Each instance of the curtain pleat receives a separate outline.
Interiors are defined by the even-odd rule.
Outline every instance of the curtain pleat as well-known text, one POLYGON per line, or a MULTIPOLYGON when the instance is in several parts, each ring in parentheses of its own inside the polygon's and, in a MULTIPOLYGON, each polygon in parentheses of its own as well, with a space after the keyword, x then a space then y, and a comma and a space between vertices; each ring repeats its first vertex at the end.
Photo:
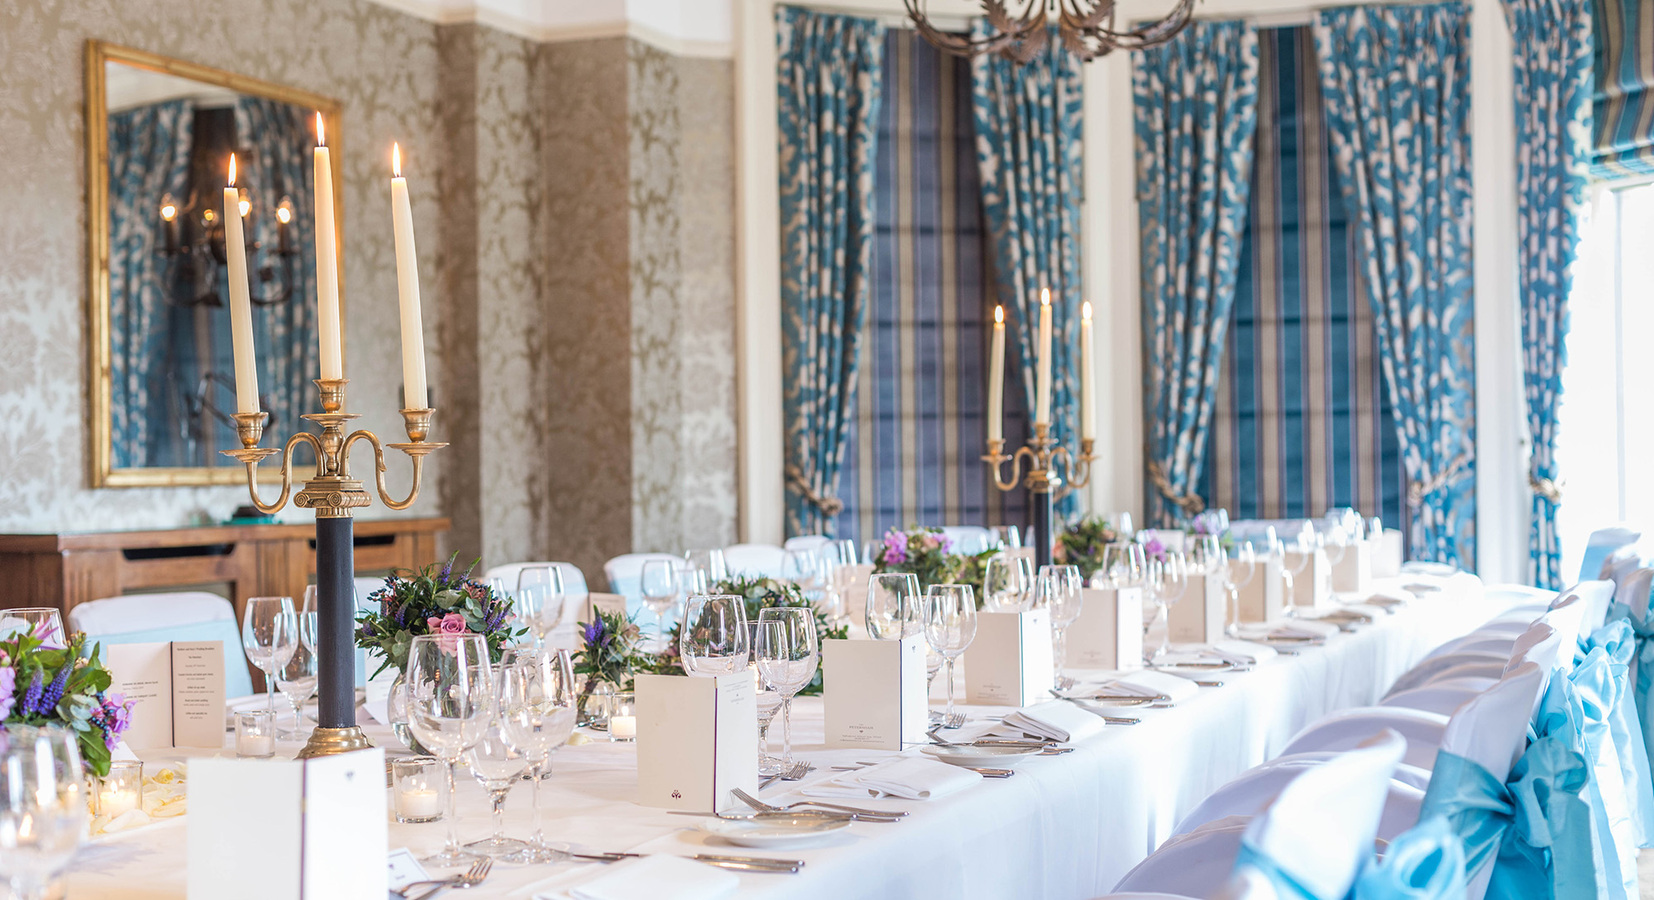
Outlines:
MULTIPOLYGON (((1595 47, 1594 68, 1591 176, 1603 180, 1654 175, 1654 0, 1593 0, 1592 15, 1595 47)), ((1556 24, 1573 34, 1576 26, 1571 20, 1557 20, 1556 24)))

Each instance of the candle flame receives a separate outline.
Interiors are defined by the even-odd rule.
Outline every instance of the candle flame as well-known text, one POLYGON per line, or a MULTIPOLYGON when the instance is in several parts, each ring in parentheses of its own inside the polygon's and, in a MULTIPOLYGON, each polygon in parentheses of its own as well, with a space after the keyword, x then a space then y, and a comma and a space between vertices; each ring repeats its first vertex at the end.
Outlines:
POLYGON ((1082 304, 1082 319, 1089 322, 1092 318, 1092 307, 1091 302, 1087 301, 1082 304))
POLYGON ((239 215, 244 218, 248 216, 251 205, 249 200, 244 198, 239 201, 239 215))
POLYGON ((236 159, 234 154, 231 153, 228 172, 228 187, 234 187, 236 179, 236 159))
POLYGON ((400 156, 399 143, 393 142, 393 154, 392 158, 393 168, 393 177, 401 177, 400 166, 400 156))
POLYGON ((1002 305, 996 305, 994 313, 994 319, 996 324, 1003 324, 1004 320, 1004 311, 1002 305))
POLYGON ((1041 288, 1041 306, 1049 306, 1051 303, 1049 288, 1041 288))
POLYGON ((325 128, 323 115, 318 110, 316 117, 317 143, 318 147, 326 147, 325 132, 325 128))
POLYGON ((173 204, 169 203, 162 206, 161 210, 161 214, 164 220, 168 222, 172 222, 176 216, 177 212, 177 207, 173 204))
POLYGON ((286 224, 290 223, 292 214, 291 208, 285 204, 277 208, 276 217, 281 224, 286 224))

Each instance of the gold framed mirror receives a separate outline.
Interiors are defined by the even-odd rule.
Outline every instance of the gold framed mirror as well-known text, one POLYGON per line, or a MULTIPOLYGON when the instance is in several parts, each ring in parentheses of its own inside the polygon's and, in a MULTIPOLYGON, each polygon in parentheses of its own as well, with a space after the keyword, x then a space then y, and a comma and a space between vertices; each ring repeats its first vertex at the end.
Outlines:
MULTIPOLYGON (((287 433, 307 427, 299 415, 316 410, 317 358, 312 150, 318 113, 324 122, 334 185, 343 184, 341 103, 321 95, 93 39, 85 44, 88 286, 89 476, 92 487, 124 487, 245 484, 246 468, 218 451, 240 447, 234 424, 235 398, 222 219, 229 153, 234 152, 254 311, 261 405, 272 416, 269 426, 287 433)), ((336 259, 342 260, 343 202, 335 196, 336 259)))

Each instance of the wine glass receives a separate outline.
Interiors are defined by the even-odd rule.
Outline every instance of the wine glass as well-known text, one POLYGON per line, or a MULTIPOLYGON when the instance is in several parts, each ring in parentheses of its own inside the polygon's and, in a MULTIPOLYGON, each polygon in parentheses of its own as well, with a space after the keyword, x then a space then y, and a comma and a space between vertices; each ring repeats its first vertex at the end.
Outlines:
POLYGON ((459 846, 454 798, 455 769, 463 754, 482 740, 494 711, 491 668, 486 640, 481 634, 416 635, 410 644, 406 682, 409 727, 418 741, 447 763, 448 808, 446 813, 448 832, 444 850, 423 860, 428 864, 444 867, 469 864, 479 857, 459 846))
POLYGON ((758 717, 758 749, 759 771, 761 775, 772 775, 782 771, 779 759, 770 755, 767 748, 767 732, 781 706, 781 698, 773 686, 764 679, 757 663, 758 631, 761 624, 757 621, 749 621, 748 626, 748 645, 754 649, 754 659, 750 666, 755 687, 758 717))
POLYGON ((791 748, 790 710, 793 697, 813 680, 819 664, 820 650, 813 609, 799 607, 772 607, 760 611, 757 632, 759 644, 755 649, 760 676, 780 694, 783 725, 782 752, 780 766, 782 771, 790 770, 794 764, 791 748))
POLYGON ((1103 564, 1102 571, 1110 586, 1116 589, 1139 586, 1143 583, 1145 554, 1145 549, 1143 545, 1130 541, 1121 540, 1105 545, 1102 558, 1103 564))
POLYGON ((821 546, 816 553, 819 562, 821 591, 820 598, 817 604, 829 624, 836 624, 843 618, 845 604, 844 575, 847 564, 842 555, 842 542, 832 541, 821 546))
POLYGON ((1019 612, 1028 604, 1033 585, 1032 561, 1024 557, 1012 557, 1003 554, 990 558, 985 572, 983 590, 985 604, 990 612, 1019 612))
POLYGON ((1282 561, 1283 583, 1285 598, 1285 615, 1291 617, 1297 615, 1296 602, 1296 585, 1301 575, 1308 569, 1314 553, 1313 530, 1305 525, 1304 529, 1282 541, 1282 561))
POLYGON ((513 594, 513 609, 525 622, 538 645, 544 646, 551 632, 561 619, 564 601, 565 587, 560 568, 553 566, 530 566, 519 569, 516 590, 513 594))
POLYGON ((643 563, 640 576, 641 593, 645 604, 654 614, 657 620, 657 646, 664 647, 666 638, 665 614, 672 609, 680 595, 677 560, 651 559, 643 563))
POLYGON ((997 546, 1001 549, 1020 549, 1022 545, 1020 530, 1014 525, 1004 525, 994 527, 997 546))
POLYGON ((528 848, 524 841, 506 837, 504 831, 504 805, 510 790, 530 766, 529 757, 505 737, 504 719, 496 715, 490 721, 481 740, 467 752, 467 764, 473 776, 488 794, 491 802, 493 831, 490 837, 469 843, 465 847, 497 859, 513 858, 528 848))
POLYGON ((299 638, 304 647, 315 653, 317 648, 317 636, 316 627, 318 623, 319 605, 316 585, 311 584, 306 586, 299 612, 299 638))
POLYGON ((0 744, 0 881, 9 885, 10 895, 21 900, 41 900, 66 867, 84 839, 88 815, 88 796, 76 734, 58 724, 39 727, 14 724, 5 727, 0 744))
POLYGON ((714 547, 713 549, 692 549, 687 551, 684 556, 685 560, 692 566, 705 572, 711 586, 728 580, 728 572, 723 551, 714 547))
POLYGON ((291 738, 302 737, 303 716, 301 710, 302 704, 314 694, 318 685, 318 660, 314 645, 317 617, 317 612, 298 612, 300 640, 295 646, 288 660, 275 671, 275 685, 292 708, 294 719, 293 727, 285 736, 291 738))
POLYGON ((61 648, 68 645, 59 610, 55 608, 20 607, 0 610, 0 639, 18 632, 26 632, 38 639, 48 648, 61 648))
POLYGON ((242 641, 245 654, 251 663, 265 674, 268 707, 273 720, 275 715, 274 701, 276 694, 275 673, 286 664, 294 654, 299 641, 298 622, 290 597, 253 597, 246 602, 242 626, 242 641))
POLYGON ((1258 566, 1258 554, 1253 544, 1246 543, 1238 546, 1234 555, 1222 568, 1220 573, 1229 597, 1229 621, 1225 628, 1225 634, 1231 637, 1238 637, 1240 629, 1240 612, 1239 591, 1248 586, 1256 574, 1258 566))
POLYGON ((1204 575, 1213 576, 1219 574, 1220 562, 1225 556, 1220 538, 1214 535, 1196 535, 1189 547, 1189 561, 1192 571, 1197 570, 1204 575))
POLYGON ((568 650, 519 648, 506 653, 502 661, 499 679, 499 715, 504 739, 527 758, 532 771, 532 801, 534 832, 526 848, 501 860, 516 863, 557 862, 568 858, 567 852, 547 845, 544 840, 539 784, 550 773, 550 755, 565 743, 575 727, 577 704, 574 675, 568 650))
POLYGON ((910 573, 882 573, 870 575, 865 608, 865 624, 870 638, 896 640, 911 634, 917 634, 922 628, 919 605, 920 589, 917 575, 910 573))
POLYGON ((1384 526, 1381 518, 1376 515, 1365 520, 1364 524, 1364 528, 1366 539, 1375 541, 1382 539, 1384 532, 1384 526))
POLYGON ((1035 592, 1035 606, 1049 610, 1053 632, 1054 670, 1054 682, 1060 686, 1064 680, 1062 672, 1066 654, 1066 631, 1079 617, 1083 608, 1082 582, 1077 565, 1046 565, 1038 569, 1035 592))
POLYGON ((929 645, 945 658, 947 686, 947 704, 943 722, 953 721, 954 713, 954 668, 957 657, 965 651, 974 639, 977 625, 977 617, 974 594, 970 585, 942 584, 931 586, 927 592, 924 605, 924 633, 929 645))
POLYGON ((1183 554, 1173 551, 1166 552, 1148 560, 1145 572, 1145 593, 1157 609, 1157 619, 1164 621, 1165 629, 1159 646, 1153 653, 1151 659, 1158 659, 1168 653, 1170 631, 1169 610, 1182 596, 1187 588, 1188 567, 1183 554))
POLYGON ((1110 523, 1119 539, 1123 541, 1130 540, 1134 537, 1133 518, 1129 512, 1119 512, 1110 517, 1110 523))
POLYGON ((686 673, 695 676, 712 677, 746 669, 749 664, 749 649, 747 639, 745 599, 735 595, 696 595, 688 599, 679 640, 680 656, 686 673))

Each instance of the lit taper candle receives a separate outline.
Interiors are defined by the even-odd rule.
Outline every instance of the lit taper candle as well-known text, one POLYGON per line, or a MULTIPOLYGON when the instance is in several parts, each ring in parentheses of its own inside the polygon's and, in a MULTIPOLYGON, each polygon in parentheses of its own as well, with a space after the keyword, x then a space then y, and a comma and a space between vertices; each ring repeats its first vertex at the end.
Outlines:
POLYGON ((1049 288, 1042 288, 1041 295, 1037 365, 1036 423, 1051 424, 1050 412, 1052 385, 1051 357, 1052 351, 1052 327, 1051 318, 1052 312, 1049 288))
POLYGON ((1082 440, 1094 439, 1094 373, 1092 307, 1088 300, 1082 306, 1081 333, 1081 400, 1080 411, 1082 440))
POLYGON ((229 160, 228 185, 223 192, 223 223, 229 287, 233 354, 238 413, 260 412, 259 395, 251 312, 250 292, 240 195, 236 186, 236 161, 233 153, 229 160))
POLYGON ((406 180, 401 174, 399 145, 393 143, 391 190, 394 238, 399 292, 405 403, 407 409, 423 409, 427 407, 428 397, 423 344, 419 278, 412 217, 406 180))
POLYGON ((323 115, 319 111, 316 115, 317 143, 313 156, 315 193, 315 250, 317 273, 318 329, 322 380, 342 379, 342 352, 334 206, 330 152, 326 145, 323 115))
POLYGON ((987 421, 987 440, 994 441, 1003 440, 1003 424, 1002 420, 1005 335, 1004 310, 1002 305, 996 305, 994 313, 994 322, 991 343, 987 421))

